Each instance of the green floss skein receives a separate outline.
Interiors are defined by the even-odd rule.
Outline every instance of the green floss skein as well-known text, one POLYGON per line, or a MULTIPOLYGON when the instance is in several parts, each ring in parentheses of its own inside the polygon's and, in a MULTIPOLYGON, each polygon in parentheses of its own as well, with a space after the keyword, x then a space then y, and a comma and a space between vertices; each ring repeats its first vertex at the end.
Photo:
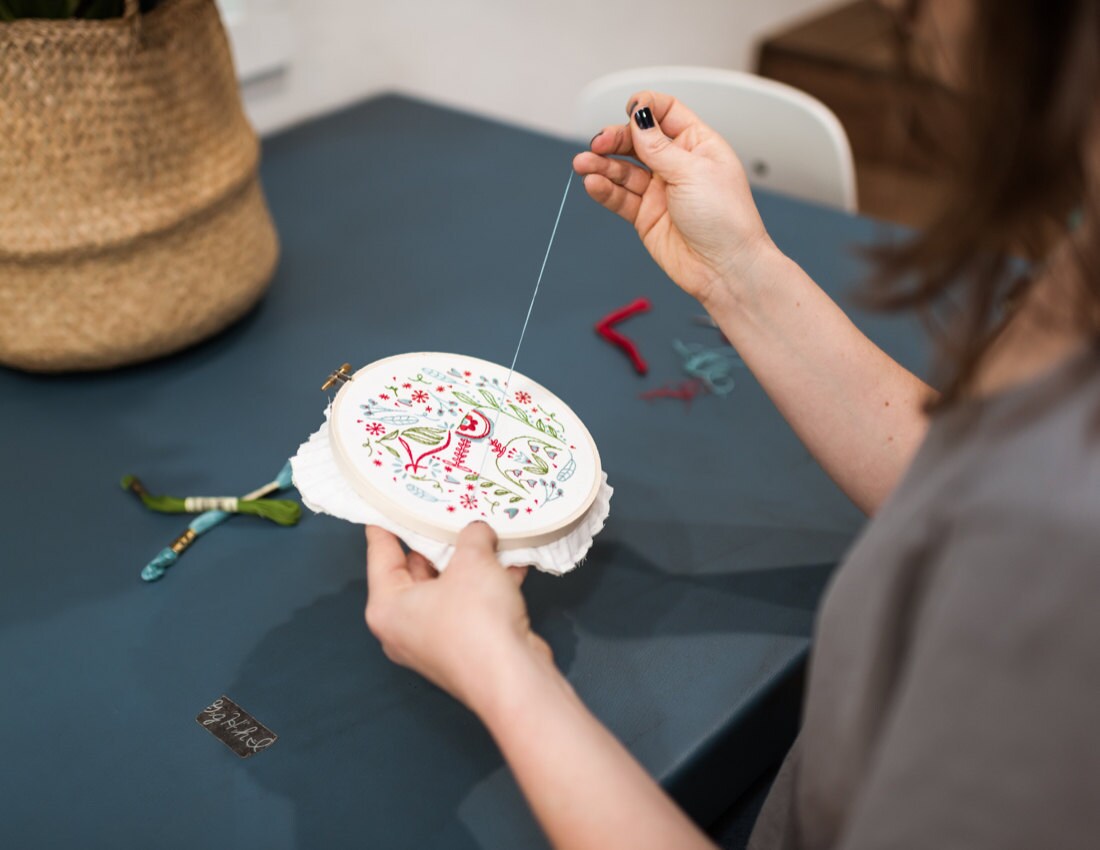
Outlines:
POLYGON ((295 525, 301 517, 301 506, 294 500, 260 499, 248 500, 231 497, 199 497, 179 498, 170 496, 150 494, 136 476, 128 475, 121 479, 120 484, 123 489, 132 492, 139 497, 145 506, 154 511, 165 513, 201 513, 212 510, 253 515, 286 526, 295 525))
POLYGON ((249 501, 238 501, 238 513, 249 514, 264 518, 284 526, 296 525, 301 516, 301 507, 296 501, 292 500, 258 499, 249 501))

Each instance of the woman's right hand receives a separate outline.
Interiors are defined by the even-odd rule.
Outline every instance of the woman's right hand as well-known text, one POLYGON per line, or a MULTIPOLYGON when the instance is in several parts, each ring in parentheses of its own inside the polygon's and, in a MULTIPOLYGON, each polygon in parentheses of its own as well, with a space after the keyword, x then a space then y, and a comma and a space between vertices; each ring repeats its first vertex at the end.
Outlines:
POLYGON ((674 282, 706 305, 720 294, 720 290, 744 278, 763 250, 773 247, 755 206, 742 165, 726 141, 670 95, 642 91, 630 98, 627 124, 607 127, 592 140, 589 151, 575 156, 574 171, 584 176, 585 191, 596 201, 633 224, 649 253, 674 282), (647 168, 612 156, 634 157, 647 168), (643 129, 647 112, 653 125, 643 129))

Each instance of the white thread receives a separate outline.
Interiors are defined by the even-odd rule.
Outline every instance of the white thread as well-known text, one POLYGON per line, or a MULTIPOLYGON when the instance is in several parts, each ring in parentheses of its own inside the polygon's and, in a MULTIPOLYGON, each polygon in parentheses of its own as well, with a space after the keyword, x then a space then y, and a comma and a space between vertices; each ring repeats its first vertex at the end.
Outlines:
MULTIPOLYGON (((571 167, 565 189, 562 197, 536 283, 509 371, 503 390, 502 404, 505 402, 518 358, 525 336, 549 257, 572 182, 574 176, 574 172, 571 167)), ((487 443, 478 471, 478 476, 482 474, 484 466, 489 454, 488 444, 487 443)), ((494 431, 501 411, 498 410, 493 422, 494 431)))
POLYGON ((211 510, 219 510, 228 513, 238 513, 238 497, 185 497, 184 502, 184 508, 186 513, 200 513, 211 510))
POLYGON ((570 168, 569 177, 560 204, 546 251, 541 265, 536 284, 529 306, 506 381, 504 392, 507 393, 532 312, 534 305, 560 221, 564 207, 573 178, 574 172, 570 168))

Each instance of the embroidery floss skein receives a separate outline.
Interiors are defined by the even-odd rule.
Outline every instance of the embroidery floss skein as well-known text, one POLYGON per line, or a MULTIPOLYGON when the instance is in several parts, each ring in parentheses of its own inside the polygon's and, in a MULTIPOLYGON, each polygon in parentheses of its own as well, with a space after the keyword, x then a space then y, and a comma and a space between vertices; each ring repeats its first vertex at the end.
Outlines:
MULTIPOLYGON (((156 581, 163 576, 168 567, 172 566, 197 538, 219 524, 230 518, 232 514, 218 510, 212 510, 201 514, 193 520, 182 534, 160 552, 141 571, 141 578, 147 582, 156 581)), ((289 460, 275 479, 243 497, 244 500, 255 500, 269 494, 292 486, 292 469, 289 460)))
POLYGON ((263 518, 285 526, 297 524, 301 516, 301 507, 295 500, 254 499, 231 497, 178 497, 150 494, 137 476, 127 475, 120 480, 120 487, 138 496, 147 508, 162 513, 200 513, 217 510, 227 513, 243 513, 263 518))

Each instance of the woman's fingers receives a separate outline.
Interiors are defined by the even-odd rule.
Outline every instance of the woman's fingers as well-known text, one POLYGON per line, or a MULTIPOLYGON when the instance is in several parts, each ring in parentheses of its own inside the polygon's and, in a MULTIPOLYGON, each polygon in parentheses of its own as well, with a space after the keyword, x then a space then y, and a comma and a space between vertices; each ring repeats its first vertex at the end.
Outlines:
POLYGON ((407 563, 409 572, 415 582, 421 582, 430 580, 438 577, 438 572, 428 559, 418 552, 410 552, 407 559, 407 563))
POLYGON ((642 162, 665 179, 673 181, 689 175, 696 161, 689 152, 677 144, 664 130, 650 105, 644 103, 635 114, 635 120, 631 122, 631 131, 633 135, 635 155, 642 162))
POLYGON ((633 156, 633 139, 626 124, 607 126, 590 141, 590 150, 594 153, 604 156, 616 155, 621 156, 633 156))
POLYGON ((512 579, 517 586, 521 586, 528 573, 529 567, 527 566, 513 566, 507 568, 506 571, 507 575, 512 579))
POLYGON ((642 195, 648 186, 651 178, 650 172, 636 164, 587 152, 583 152, 574 157, 574 169, 582 175, 599 174, 606 177, 614 183, 637 195, 642 195))
POLYGON ((449 572, 457 566, 461 569, 466 569, 468 565, 483 562, 498 564, 496 557, 497 536, 493 529, 486 522, 476 521, 467 525, 460 531, 455 544, 455 552, 450 562, 449 572))
POLYGON ((600 174, 589 174, 584 179, 584 185, 588 194, 596 201, 632 224, 635 222, 641 205, 641 197, 614 183, 606 177, 600 174))
POLYGON ((380 527, 367 525, 366 529, 367 549, 367 579, 369 596, 387 592, 414 583, 408 568, 406 556, 397 537, 380 527))
POLYGON ((629 122, 634 122, 636 112, 645 106, 651 110, 653 117, 664 133, 670 137, 675 138, 690 127, 703 125, 698 116, 671 95, 647 90, 637 92, 629 98, 626 106, 629 122))

